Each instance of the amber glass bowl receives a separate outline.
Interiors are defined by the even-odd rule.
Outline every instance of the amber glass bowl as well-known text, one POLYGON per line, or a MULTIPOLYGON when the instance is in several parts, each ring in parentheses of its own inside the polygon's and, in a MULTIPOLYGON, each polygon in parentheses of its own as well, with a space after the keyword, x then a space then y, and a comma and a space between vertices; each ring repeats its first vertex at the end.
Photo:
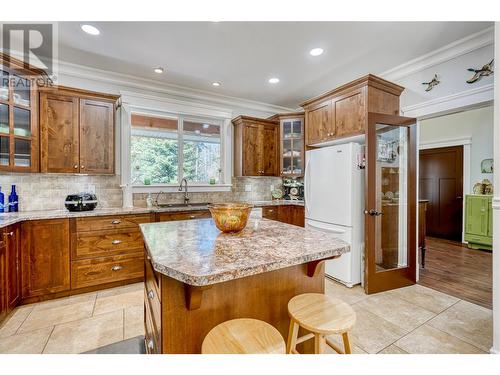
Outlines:
POLYGON ((234 233, 243 230, 247 224, 253 205, 244 203, 222 203, 220 204, 212 204, 208 206, 217 228, 221 231, 227 233, 234 233))

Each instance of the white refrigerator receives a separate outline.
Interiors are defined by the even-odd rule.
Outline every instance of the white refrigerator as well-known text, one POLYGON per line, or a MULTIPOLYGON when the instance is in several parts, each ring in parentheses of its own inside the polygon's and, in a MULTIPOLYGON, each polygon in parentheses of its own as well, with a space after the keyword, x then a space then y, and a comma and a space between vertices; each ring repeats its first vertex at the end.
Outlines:
POLYGON ((306 226, 333 233, 351 245, 351 251, 333 260, 327 261, 325 267, 326 275, 350 287, 362 282, 362 259, 364 252, 364 170, 360 166, 364 152, 364 147, 356 143, 347 143, 339 145, 325 147, 307 151, 304 182, 305 186, 305 210, 306 226))

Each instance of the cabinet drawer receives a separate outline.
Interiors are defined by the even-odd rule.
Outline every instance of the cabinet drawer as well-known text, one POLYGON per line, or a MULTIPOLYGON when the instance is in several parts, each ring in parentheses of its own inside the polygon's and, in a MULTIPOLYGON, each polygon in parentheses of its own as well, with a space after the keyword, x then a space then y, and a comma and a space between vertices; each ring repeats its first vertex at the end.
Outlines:
POLYGON ((128 228, 137 228, 138 224, 150 222, 150 214, 145 214, 143 215, 120 215, 112 216, 90 217, 84 217, 76 219, 76 232, 83 232, 101 230, 117 229, 128 228))
POLYGON ((149 312, 150 318, 154 332, 155 332, 155 336, 159 336, 161 329, 161 306, 160 302, 157 298, 156 292, 153 290, 148 291, 146 287, 145 292, 144 300, 146 305, 149 312))
POLYGON ((194 219, 209 218, 212 216, 208 210, 201 210, 199 211, 194 211, 172 212, 159 213, 159 221, 168 221, 187 220, 194 219))
POLYGON ((143 252, 133 254, 74 261, 71 266, 72 271, 71 276, 71 283, 72 289, 75 289, 130 279, 141 278, 144 276, 144 263, 143 252))
POLYGON ((75 259, 80 259, 122 254, 136 252, 142 252, 144 247, 142 235, 138 228, 132 229, 125 229, 94 232, 82 232, 76 234, 76 244, 73 255, 75 259))
POLYGON ((159 300, 161 300, 160 285, 160 279, 161 275, 160 275, 154 270, 150 261, 146 253, 145 260, 145 277, 146 289, 156 289, 156 294, 159 300))
POLYGON ((268 207, 263 207, 262 210, 263 214, 263 218, 269 219, 272 220, 278 220, 278 206, 270 206, 268 207))
POLYGON ((145 346, 147 354, 161 354, 161 331, 157 331, 153 323, 153 317, 151 311, 147 302, 145 302, 145 307, 144 311, 145 315, 145 346))

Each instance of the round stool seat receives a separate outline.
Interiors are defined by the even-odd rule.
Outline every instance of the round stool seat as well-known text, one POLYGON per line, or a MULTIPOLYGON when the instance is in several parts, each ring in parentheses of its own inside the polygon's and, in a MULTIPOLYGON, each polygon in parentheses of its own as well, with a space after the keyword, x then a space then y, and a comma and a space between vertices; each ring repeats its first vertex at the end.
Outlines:
POLYGON ((354 325, 356 321, 356 313, 348 304, 338 299, 326 296, 327 295, 316 293, 307 293, 293 297, 288 304, 288 309, 290 317, 298 323, 302 327, 312 332, 328 335, 338 333, 348 332, 354 325))
POLYGON ((271 325, 263 321, 254 319, 245 318, 230 320, 222 323, 213 328, 207 335, 202 344, 202 354, 285 354, 285 343, 283 338, 277 329, 271 325))

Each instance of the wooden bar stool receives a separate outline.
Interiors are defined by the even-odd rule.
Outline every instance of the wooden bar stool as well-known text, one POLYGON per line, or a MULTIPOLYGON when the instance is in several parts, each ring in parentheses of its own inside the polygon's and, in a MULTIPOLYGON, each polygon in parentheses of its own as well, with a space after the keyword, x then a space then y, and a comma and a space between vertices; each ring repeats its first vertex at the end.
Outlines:
POLYGON ((283 338, 277 329, 271 325, 265 322, 260 320, 244 318, 231 320, 222 323, 213 328, 207 335, 202 344, 202 354, 285 354, 285 343, 283 338))
POLYGON ((353 327, 356 321, 356 314, 352 308, 346 303, 340 300, 316 293, 308 293, 296 296, 291 299, 288 304, 288 311, 291 319, 286 352, 297 354, 296 345, 310 339, 314 338, 315 342, 315 354, 323 353, 324 343, 328 344, 334 350, 339 353, 351 354, 349 338, 349 332, 353 327), (344 347, 343 351, 329 339, 324 336, 338 334, 342 335, 344 347), (298 333, 300 326, 311 332, 299 338, 298 333))

